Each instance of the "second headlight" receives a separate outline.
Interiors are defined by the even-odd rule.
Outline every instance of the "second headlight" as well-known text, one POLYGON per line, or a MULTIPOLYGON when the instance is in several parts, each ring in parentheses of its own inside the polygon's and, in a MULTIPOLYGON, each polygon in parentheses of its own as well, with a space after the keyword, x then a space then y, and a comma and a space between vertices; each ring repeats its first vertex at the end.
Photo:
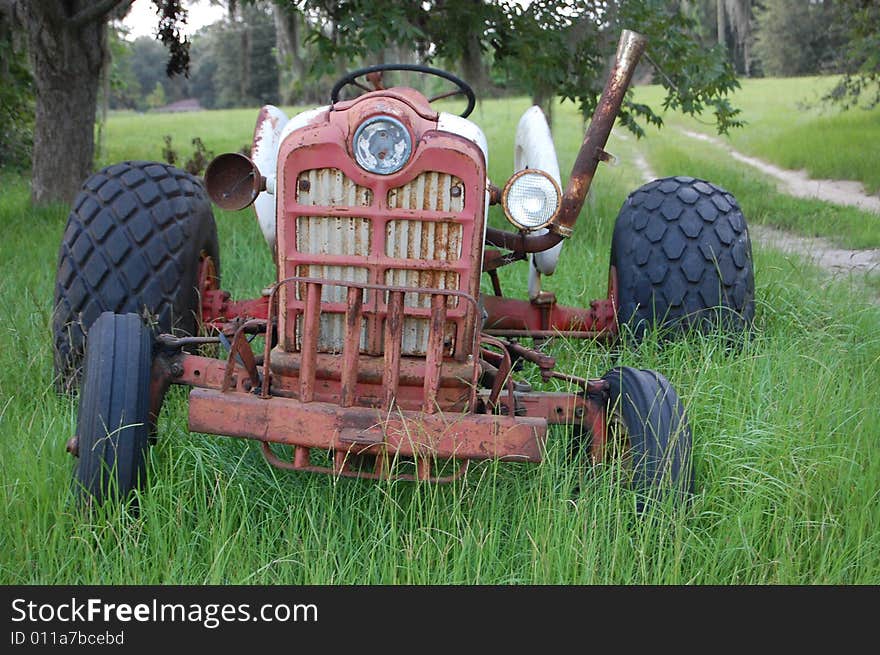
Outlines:
POLYGON ((502 205, 507 219, 514 225, 522 230, 533 231, 546 226, 555 218, 559 211, 561 203, 561 189, 547 172, 535 169, 526 169, 514 175, 507 183, 502 194, 502 205))

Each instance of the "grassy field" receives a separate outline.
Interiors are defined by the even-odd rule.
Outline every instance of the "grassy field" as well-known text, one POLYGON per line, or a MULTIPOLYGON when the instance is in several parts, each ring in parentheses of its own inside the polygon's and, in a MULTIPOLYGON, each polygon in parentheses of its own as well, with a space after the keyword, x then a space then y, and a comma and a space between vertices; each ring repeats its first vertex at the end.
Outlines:
MULTIPOLYGON (((807 168, 813 177, 857 180, 876 190, 875 182, 880 183, 880 149, 871 146, 880 141, 880 107, 868 113, 858 110, 832 116, 818 114, 818 109, 802 112, 797 106, 829 85, 823 78, 799 78, 782 80, 743 80, 743 90, 733 98, 734 104, 742 109, 746 127, 732 132, 729 138, 720 137, 742 152, 758 156, 787 168, 807 168), (829 166, 833 162, 834 168, 813 168, 809 166, 829 166), (851 129, 857 123, 861 128, 851 129)), ((752 224, 767 224, 808 236, 823 236, 846 248, 880 248, 880 218, 876 214, 814 200, 794 198, 776 193, 776 182, 761 172, 736 161, 716 145, 686 137, 679 130, 684 129, 714 134, 705 117, 697 119, 669 112, 664 117, 664 129, 647 128, 648 138, 611 143, 622 156, 632 158, 638 148, 658 176, 684 173, 706 178, 725 187, 738 198, 752 224)), ((659 104, 662 90, 658 87, 639 87, 637 99, 659 104)))
MULTIPOLYGON (((835 77, 805 77, 781 79, 741 79, 742 88, 735 94, 734 105, 742 109, 741 118, 747 122, 747 129, 733 130, 728 141, 734 148, 748 154, 760 157, 787 169, 806 169, 811 177, 821 179, 845 179, 861 181, 869 193, 880 191, 880 137, 880 106, 867 111, 859 108, 843 112, 839 108, 821 102, 821 97, 834 85, 835 77)), ((671 116, 672 124, 712 134, 714 130, 705 118, 686 118, 671 116)), ((662 90, 658 87, 646 87, 638 90, 639 98, 653 103, 660 99, 662 90)))
MULTIPOLYGON (((337 480, 326 476, 278 472, 266 465, 254 443, 186 432, 186 398, 180 389, 168 396, 160 425, 160 442, 150 453, 150 486, 141 496, 139 516, 111 510, 86 518, 72 511, 70 492, 72 462, 63 445, 75 428, 76 403, 53 393, 49 326, 57 251, 67 208, 30 209, 26 178, 1 177, 0 305, 4 343, 0 356, 0 583, 504 584, 760 584, 877 584, 880 580, 880 451, 880 312, 845 281, 829 281, 799 260, 754 248, 758 305, 755 333, 740 349, 730 351, 719 337, 695 337, 662 348, 653 340, 611 348, 584 342, 560 342, 554 347, 565 371, 596 377, 618 363, 656 369, 669 376, 687 406, 694 435, 697 494, 686 511, 635 516, 633 495, 612 484, 608 470, 587 477, 566 459, 566 431, 554 431, 546 461, 538 466, 489 463, 475 466, 461 482, 443 486, 337 480)), ((604 293, 613 218, 627 193, 640 184, 639 174, 625 159, 621 166, 600 169, 588 207, 554 277, 546 282, 564 303, 581 304, 604 293)), ((108 123, 108 159, 157 158, 166 132, 180 145, 199 135, 214 153, 238 148, 249 139, 256 111, 233 111, 185 116, 118 116, 108 123)), ((274 267, 251 216, 217 212, 225 286, 236 295, 254 294, 271 279, 274 267)), ((483 103, 472 118, 487 128, 491 151, 491 178, 502 183, 511 172, 513 131, 525 101, 483 103)), ((727 171, 727 164, 709 152, 677 153, 665 137, 651 141, 652 166, 709 177, 727 171)), ((796 224, 805 205, 781 199, 769 188, 740 198, 749 219, 796 224)), ((570 166, 582 131, 579 119, 564 105, 554 129, 563 171, 570 166)), ((516 295, 525 292, 525 268, 505 270, 504 287, 516 295)))

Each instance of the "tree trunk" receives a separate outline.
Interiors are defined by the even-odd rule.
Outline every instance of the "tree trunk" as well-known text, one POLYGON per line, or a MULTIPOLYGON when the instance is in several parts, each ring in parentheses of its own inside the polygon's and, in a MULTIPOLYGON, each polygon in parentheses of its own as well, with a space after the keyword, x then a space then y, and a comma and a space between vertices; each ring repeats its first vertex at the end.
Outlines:
POLYGON ((240 29, 241 52, 240 73, 240 91, 239 95, 240 101, 250 105, 251 87, 250 79, 251 75, 251 51, 250 26, 242 20, 238 25, 240 29))
POLYGON ((289 9, 285 12, 280 11, 276 7, 276 18, 281 13, 282 17, 280 21, 276 19, 276 30, 280 33, 276 38, 284 40, 284 53, 290 56, 294 71, 298 79, 303 78, 306 73, 306 63, 300 51, 300 27, 301 17, 299 13, 293 9, 289 9))
MULTIPOLYGON (((105 140, 106 126, 109 109, 109 105, 111 81, 112 57, 109 46, 105 50, 105 57, 102 66, 100 81, 100 104, 98 108, 96 137, 94 158, 99 160, 104 156, 106 147, 105 140)), ((105 23, 104 28, 106 34, 109 26, 105 23)))
POLYGON ((716 7, 717 5, 717 42, 726 48, 726 35, 727 31, 726 20, 726 4, 725 0, 717 0, 716 7))
POLYGON ((35 119, 32 164, 31 196, 34 203, 60 202, 71 203, 84 180, 92 172, 94 147, 94 129, 99 83, 107 46, 105 26, 108 12, 122 4, 124 0, 89 2, 33 2, 22 0, 15 5, 17 19, 26 32, 35 88, 35 119))
POLYGON ((549 93, 544 90, 536 90, 533 94, 531 100, 533 105, 539 106, 542 110, 549 126, 552 128, 553 124, 553 101, 555 96, 550 91, 549 93))
POLYGON ((480 34, 472 30, 468 35, 464 45, 464 51, 462 57, 462 65, 464 80, 473 87, 477 94, 478 98, 484 97, 487 91, 488 81, 488 77, 480 42, 480 34))
POLYGON ((294 8, 283 6, 276 0, 272 7, 276 33, 276 40, 277 60, 279 76, 279 89, 283 103, 291 103, 301 100, 293 97, 292 88, 294 82, 299 82, 299 88, 304 89, 306 73, 306 64, 300 52, 299 23, 300 13, 294 8))
POLYGON ((731 31, 734 38, 735 46, 734 50, 735 64, 738 71, 749 74, 750 64, 749 43, 751 39, 751 0, 728 0, 727 9, 727 14, 730 20, 731 31))

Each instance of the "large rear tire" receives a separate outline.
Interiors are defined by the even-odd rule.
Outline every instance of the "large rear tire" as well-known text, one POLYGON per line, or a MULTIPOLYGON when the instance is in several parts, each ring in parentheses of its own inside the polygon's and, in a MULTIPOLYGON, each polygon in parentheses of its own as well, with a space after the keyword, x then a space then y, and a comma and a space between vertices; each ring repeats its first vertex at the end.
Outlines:
POLYGON ((730 334, 741 333, 749 328, 754 318, 754 277, 751 246, 746 221, 734 197, 723 189, 703 180, 683 176, 656 180, 643 186, 629 195, 619 212, 612 239, 611 266, 616 269, 618 297, 618 323, 622 328, 628 326, 639 341, 650 328, 665 327, 676 333, 693 329, 705 332, 719 328, 730 334))
POLYGON ((102 312, 136 313, 153 321, 158 331, 195 334, 199 318, 198 273, 200 258, 210 256, 219 275, 219 249, 216 229, 209 199, 200 181, 184 171, 163 163, 132 161, 109 166, 89 177, 75 200, 60 247, 55 288, 53 323, 56 387, 61 392, 74 390, 79 382, 87 332, 102 312))
POLYGON ((152 359, 152 338, 149 330, 136 314, 121 315, 105 312, 97 319, 90 330, 81 391, 77 425, 77 460, 75 478, 79 498, 86 505, 100 505, 107 501, 123 501, 146 481, 146 458, 149 442, 150 374, 152 359))

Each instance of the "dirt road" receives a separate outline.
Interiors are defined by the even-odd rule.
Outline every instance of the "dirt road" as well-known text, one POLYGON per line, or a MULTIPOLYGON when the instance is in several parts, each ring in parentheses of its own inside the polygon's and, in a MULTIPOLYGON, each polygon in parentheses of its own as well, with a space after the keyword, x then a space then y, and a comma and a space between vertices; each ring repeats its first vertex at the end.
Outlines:
MULTIPOLYGON (((688 130, 679 130, 686 136, 708 142, 727 150, 734 159, 758 169, 777 180, 780 191, 796 197, 813 198, 836 204, 854 206, 867 211, 880 213, 880 197, 867 195, 860 182, 831 180, 812 180, 802 171, 794 171, 783 169, 762 160, 744 155, 731 148, 720 139, 688 130)), ((833 274, 880 272, 880 249, 852 250, 839 248, 826 239, 815 237, 805 237, 768 226, 750 225, 749 230, 752 240, 764 246, 800 256, 833 274)), ((636 146, 633 150, 632 162, 646 182, 658 178, 641 151, 636 146)), ((617 134, 618 138, 628 142, 626 135, 617 134)))

